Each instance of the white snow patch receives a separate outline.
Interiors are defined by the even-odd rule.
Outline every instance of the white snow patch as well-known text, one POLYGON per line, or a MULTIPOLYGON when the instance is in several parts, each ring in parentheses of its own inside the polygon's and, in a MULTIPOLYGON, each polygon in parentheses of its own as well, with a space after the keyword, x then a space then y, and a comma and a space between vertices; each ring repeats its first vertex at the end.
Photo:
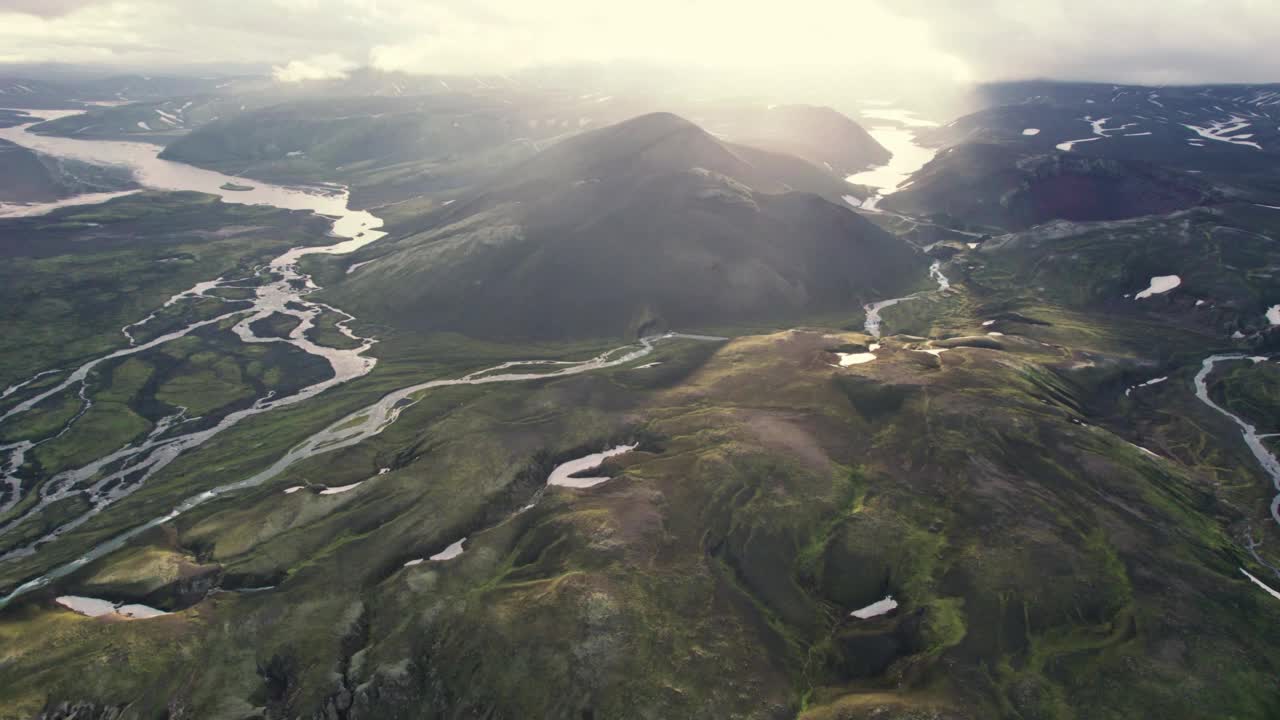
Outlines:
POLYGON ((1092 137, 1083 139, 1068 141, 1060 143, 1055 146, 1058 150, 1065 152, 1069 152, 1073 151, 1074 146, 1079 144, 1103 139, 1100 137, 1092 137))
POLYGON ((94 598, 67 595, 57 597, 55 602, 80 614, 90 617, 97 617, 114 614, 135 619, 146 619, 168 614, 164 611, 140 604, 122 604, 94 598))
POLYGON ((850 615, 861 619, 867 619, 885 614, 897 608, 899 605, 890 594, 883 599, 865 607, 851 612, 850 615))
POLYGON ((1245 146, 1249 146, 1259 150, 1263 150, 1259 144, 1248 139, 1253 137, 1253 134, 1236 134, 1250 126, 1250 122, 1244 118, 1233 115, 1230 119, 1212 122, 1209 126, 1197 126, 1183 123, 1183 126, 1205 139, 1245 146))
POLYGON ((319 493, 322 495, 333 495, 347 492, 354 489, 362 484, 365 481, 360 481, 355 483, 343 486, 326 488, 319 493))
POLYGON ((552 472, 547 481, 548 485, 576 488, 580 489, 593 487, 612 479, 607 477, 573 477, 577 474, 597 468, 607 459, 633 451, 637 448, 638 444, 620 445, 614 448, 563 463, 556 467, 552 472))
POLYGON ((839 360, 839 367, 845 367, 873 362, 876 358, 876 354, 869 352, 863 353, 837 353, 839 360))
POLYGON ((440 552, 427 558, 432 561, 446 561, 455 558, 464 552, 464 544, 467 538, 463 537, 450 545, 440 552))
POLYGON ((1246 570, 1240 568, 1241 572, 1252 581, 1252 582, 1260 587, 1273 597, 1280 600, 1280 592, 1277 591, 1264 583, 1246 570))
POLYGON ((1023 136, 1034 136, 1040 134, 1040 129, 1036 128, 1027 128, 1022 131, 1023 136))
POLYGON ((304 489, 306 487, 302 485, 298 485, 296 486, 292 486, 283 490, 284 494, 292 494, 299 491, 304 489))
POLYGON ((1134 297, 1135 300, 1145 299, 1157 294, 1162 294, 1178 287, 1181 283, 1180 277, 1176 275, 1169 275, 1167 276, 1153 276, 1147 289, 1137 293, 1134 297))
POLYGON ((1126 389, 1125 394, 1126 396, 1130 396, 1133 390, 1145 387, 1147 387, 1162 383, 1170 379, 1166 376, 1164 377, 1158 377, 1136 385, 1126 389))

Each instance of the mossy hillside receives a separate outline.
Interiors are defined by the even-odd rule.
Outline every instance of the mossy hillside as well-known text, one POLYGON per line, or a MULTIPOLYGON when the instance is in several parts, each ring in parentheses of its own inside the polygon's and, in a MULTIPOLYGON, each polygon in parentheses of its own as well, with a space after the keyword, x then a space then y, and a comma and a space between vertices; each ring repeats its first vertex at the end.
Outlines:
POLYGON ((1280 428, 1280 365, 1270 361, 1256 362, 1247 360, 1227 365, 1214 374, 1210 389, 1210 396, 1220 405, 1254 425, 1263 435, 1276 431, 1271 428, 1280 428))
MULTIPOLYGON (((272 592, 219 594, 181 613, 227 612, 236 621, 199 631, 203 648, 230 661, 179 692, 184 702, 218 716, 231 707, 268 706, 275 715, 338 702, 346 687, 357 715, 379 716, 407 703, 437 717, 456 711, 512 715, 681 716, 858 716, 882 706, 946 717, 1129 717, 1153 707, 1168 717, 1267 717, 1266 679, 1276 663, 1263 619, 1277 611, 1236 569, 1248 560, 1228 528, 1239 520, 1235 507, 1218 505, 1199 467, 1151 458, 1083 414, 1126 367, 1071 369, 1077 354, 1011 337, 997 349, 957 346, 936 358, 914 351, 919 341, 888 338, 875 363, 836 370, 828 349, 867 338, 796 332, 738 340, 648 390, 645 370, 623 369, 559 380, 432 393, 388 431, 338 458, 301 464, 260 491, 215 502, 179 520, 184 553, 223 562, 232 581, 277 581, 272 592), (612 465, 616 480, 592 491, 547 490, 533 509, 507 518, 493 508, 519 507, 522 471, 580 447, 616 441, 632 429, 655 440, 612 465), (847 614, 885 592, 903 603, 895 615, 862 623, 847 614), (438 550, 464 533, 470 537, 465 554, 447 564, 399 565, 438 550), (358 489, 331 497, 280 489, 318 476, 330 486, 367 479, 358 489), (527 668, 540 682, 513 682, 512 668, 527 668), (394 471, 373 475, 389 457, 394 471)), ((159 682, 123 693, 142 707, 162 707, 173 686, 159 682)), ((409 368, 387 363, 388 376, 406 378, 409 368)))
MULTIPOLYGON (((291 406, 250 418, 182 456, 110 512, 95 516, 83 525, 42 549, 39 557, 24 558, 0 568, 3 583, 9 588, 49 567, 72 560, 92 545, 138 523, 137 519, 161 516, 182 500, 199 491, 249 476, 266 466, 293 445, 349 413, 367 405, 390 390, 436 378, 458 376, 510 359, 513 355, 537 359, 589 358, 612 346, 595 343, 572 346, 511 346, 478 342, 455 336, 417 337, 392 334, 374 346, 373 353, 381 356, 374 372, 301 405, 291 406)), ((288 352, 293 349, 272 344, 255 346, 273 352, 288 352)), ((243 344, 228 338, 232 348, 243 348, 243 344)), ((306 377, 294 376, 293 381, 304 381, 306 377)), ((229 325, 216 330, 225 333, 229 325)))
POLYGON ((1270 239, 1280 228, 1280 218, 1258 214, 1255 208, 1234 205, 1213 209, 1200 209, 1165 217, 1109 223, 1051 225, 1001 239, 983 247, 974 255, 981 260, 978 277, 994 281, 1001 275, 1043 299, 1074 308, 1102 309, 1127 316, 1157 315, 1163 323, 1191 327, 1211 327, 1228 335, 1237 329, 1249 333, 1267 328, 1264 311, 1280 297, 1280 286, 1274 276, 1280 256, 1270 239), (1174 291, 1139 300, 1133 296, 1147 288, 1152 276, 1179 275, 1182 284, 1174 291))

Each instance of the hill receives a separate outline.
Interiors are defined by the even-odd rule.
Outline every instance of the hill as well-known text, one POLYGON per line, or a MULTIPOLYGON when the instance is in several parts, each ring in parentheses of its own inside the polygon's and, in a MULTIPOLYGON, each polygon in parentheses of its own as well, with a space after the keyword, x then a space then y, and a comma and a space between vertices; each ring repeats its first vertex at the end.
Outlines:
POLYGON ((727 107, 723 113, 708 113, 712 119, 705 127, 716 133, 724 135, 739 143, 801 158, 816 166, 843 177, 889 161, 891 153, 877 142, 862 126, 832 108, 807 105, 772 105, 765 107, 727 107))
POLYGON ((477 190, 353 260, 367 263, 331 291, 336 301, 367 318, 420 330, 454 330, 482 336, 549 339, 638 334, 669 327, 693 327, 742 322, 777 322, 823 312, 857 311, 862 302, 913 286, 923 275, 923 260, 908 247, 850 211, 815 195, 792 192, 797 160, 722 143, 692 123, 671 114, 651 114, 564 141, 507 172, 502 180, 477 190))
POLYGON ((1053 220, 1091 221, 1112 220, 1172 212, 1220 200, 1226 192, 1193 175, 1137 161, 1113 159, 1053 151, 1045 154, 1024 155, 1019 147, 982 143, 965 143, 943 151, 915 175, 906 187, 882 201, 882 207, 896 212, 941 217, 963 225, 1011 230, 1025 228, 1053 220))
POLYGON ((84 193, 118 191, 137 187, 128 168, 96 165, 70 159, 53 157, 27 149, 5 140, 0 140, 0 202, 34 203, 51 201, 84 193))

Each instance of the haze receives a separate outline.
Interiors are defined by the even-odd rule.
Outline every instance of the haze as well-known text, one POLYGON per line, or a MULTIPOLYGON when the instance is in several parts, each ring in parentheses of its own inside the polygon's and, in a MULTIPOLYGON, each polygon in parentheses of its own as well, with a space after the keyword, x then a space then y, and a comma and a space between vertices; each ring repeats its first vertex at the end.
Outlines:
POLYGON ((834 78, 863 92, 890 90, 904 83, 937 85, 1031 77, 1155 83, 1268 81, 1280 74, 1280 55, 1267 51, 1280 41, 1280 4, 1258 0, 1137 0, 1129 3, 1053 0, 1032 3, 990 0, 960 4, 930 0, 799 0, 783 3, 742 3, 731 0, 655 0, 622 4, 575 0, 522 3, 499 0, 275 0, 251 4, 230 1, 160 0, 5 0, 0 6, 0 63, 71 62, 143 69, 193 65, 273 71, 283 81, 339 77, 359 66, 431 74, 509 73, 536 68, 609 64, 622 67, 698 69, 709 75, 733 72, 732 88, 830 84, 834 78))

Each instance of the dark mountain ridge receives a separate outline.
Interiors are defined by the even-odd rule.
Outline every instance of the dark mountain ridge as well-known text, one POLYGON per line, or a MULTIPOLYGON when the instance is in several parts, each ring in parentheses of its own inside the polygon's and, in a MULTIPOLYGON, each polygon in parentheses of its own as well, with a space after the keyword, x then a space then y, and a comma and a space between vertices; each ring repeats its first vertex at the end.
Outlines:
POLYGON ((1227 193, 1194 175, 1136 161, 1111 159, 1057 151, 1044 154, 1024 155, 1019 148, 985 143, 966 143, 946 149, 914 176, 909 185, 882 201, 882 207, 899 212, 947 217, 961 224, 1020 230, 1052 220, 1090 221, 1111 220, 1166 213, 1223 200, 1227 193))
POLYGON ((629 335, 657 330, 795 319, 816 313, 855 312, 863 302, 912 286, 922 280, 924 260, 912 249, 847 209, 812 194, 796 193, 785 179, 791 166, 784 158, 721 143, 697 126, 669 113, 647 115, 565 141, 508 171, 501 181, 470 194, 444 210, 424 216, 420 226, 370 248, 371 261, 331 291, 337 301, 381 321, 422 330, 451 330, 491 337, 548 339, 629 335))

